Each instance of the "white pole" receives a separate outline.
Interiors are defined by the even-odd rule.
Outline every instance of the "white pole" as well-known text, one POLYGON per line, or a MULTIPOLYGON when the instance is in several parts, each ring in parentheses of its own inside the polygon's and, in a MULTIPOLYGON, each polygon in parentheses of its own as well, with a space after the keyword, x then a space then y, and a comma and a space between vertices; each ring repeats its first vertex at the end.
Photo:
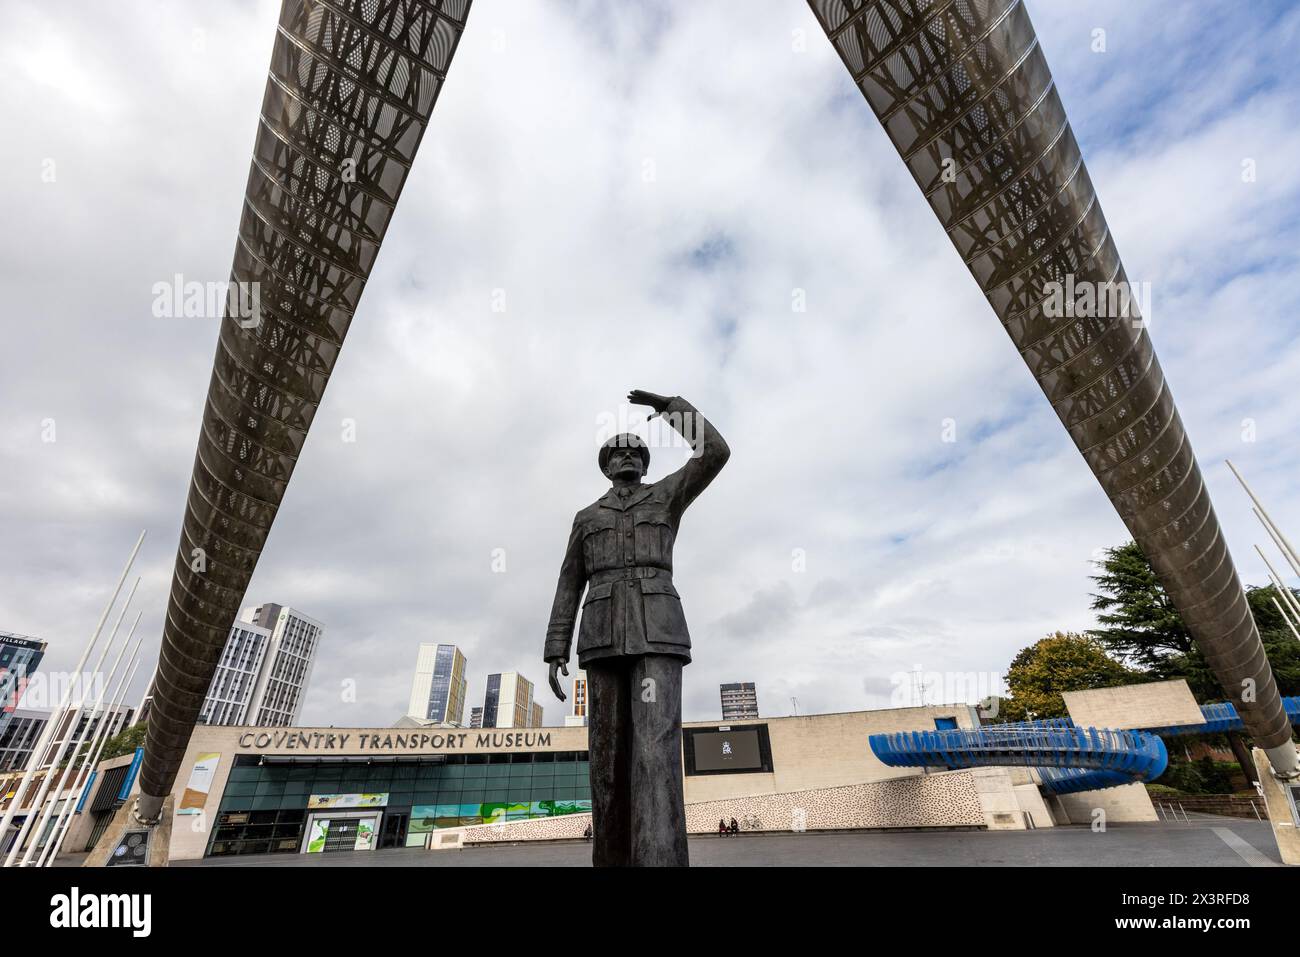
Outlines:
POLYGON ((1295 566, 1300 559, 1295 549, 1286 538, 1256 496, 1253 491, 1230 461, 1224 460, 1247 493, 1267 524, 1277 530, 1277 534, 1280 540, 1280 546, 1290 562, 1295 566))
POLYGON ((1297 631, 1297 627, 1291 620, 1278 602, 1276 598, 1272 598, 1271 600, 1298 640, 1300 640, 1300 631, 1297 631))
MULTIPOLYGON (((0 821, 0 843, 8 834, 14 817, 21 805, 28 788, 54 733, 60 714, 66 710, 71 698, 73 683, 69 683, 60 704, 42 730, 34 747, 26 770, 9 807, 0 821)), ((146 532, 142 531, 130 555, 111 596, 100 617, 99 621, 74 670, 74 675, 80 673, 101 633, 105 622, 117 598, 145 537, 146 532)))
MULTIPOLYGON (((84 768, 82 777, 78 782, 74 792, 80 794, 85 785, 85 779, 93 768, 97 766, 104 747, 111 738, 121 731, 125 720, 126 712, 123 708, 119 714, 114 716, 112 729, 99 742, 92 760, 84 768)), ((50 855, 48 866, 52 866, 54 859, 58 854, 72 822, 70 817, 63 823, 61 831, 56 828, 56 842, 50 855)), ((123 696, 134 680, 139 663, 133 657, 133 662, 130 673, 127 677, 123 686, 123 696)), ((120 702, 120 695, 119 702, 114 703, 115 708, 120 702)))
POLYGON ((153 691, 154 683, 156 679, 158 667, 156 662, 139 704, 134 713, 134 717, 137 723, 141 718, 146 704, 153 691))
MULTIPOLYGON (((71 822, 71 811, 82 790, 84 783, 100 752, 111 735, 106 733, 117 723, 117 710, 126 690, 135 674, 140 647, 143 638, 137 641, 127 666, 129 671, 120 678, 108 708, 104 713, 86 749, 70 795, 55 820, 53 827, 37 862, 37 866, 45 866, 47 859, 52 863, 53 855, 57 854, 56 843, 71 822)), ((128 643, 141 617, 139 613, 126 639, 128 643)))
MULTIPOLYGON (((34 820, 41 814, 42 825, 48 816, 48 811, 42 814, 41 810, 64 755, 76 732, 78 724, 83 720, 87 721, 82 734, 90 725, 85 711, 89 689, 84 686, 75 711, 70 708, 65 713, 67 719, 59 718, 60 726, 67 724, 66 733, 57 743, 49 768, 38 789, 29 814, 20 828, 13 845, 5 861, 4 867, 13 866, 13 862, 30 830, 34 820)), ((97 677, 102 674, 102 667, 140 582, 137 577, 100 656, 90 674, 97 677)), ((21 864, 26 865, 38 837, 32 836, 33 847, 25 853, 21 864)), ((125 641, 116 658, 119 662, 127 645, 125 641)), ((100 685, 102 697, 104 684, 100 685)), ((61 783, 66 773, 59 778, 61 783)))
MULTIPOLYGON (((21 859, 20 866, 27 866, 35 855, 40 836, 49 821, 58 802, 60 793, 76 775, 75 769, 77 754, 91 734, 92 726, 99 714, 99 710, 104 701, 109 686, 113 683, 139 619, 139 614, 136 620, 118 652, 107 678, 100 683, 99 690, 93 705, 89 711, 82 707, 77 713, 84 723, 68 761, 68 767, 58 775, 58 783, 40 815, 39 819, 32 833, 32 837, 21 859)), ((57 755, 46 779, 47 783, 53 781, 58 770, 59 757, 57 755)), ((41 806, 39 796, 28 821, 36 816, 36 810, 41 806)), ((98 721, 101 726, 107 722, 106 716, 98 721)), ((71 739, 73 729, 70 730, 67 738, 71 739)), ((106 649, 110 646, 114 638, 110 637, 110 642, 106 649)))
POLYGON ((1296 614, 1300 616, 1300 605, 1297 605, 1295 597, 1291 594, 1289 589, 1283 584, 1282 578, 1271 564, 1260 548, 1256 544, 1255 549, 1265 563, 1274 586, 1287 604, 1296 614))
POLYGON ((1298 604, 1294 595, 1286 585, 1282 581, 1280 576, 1276 576, 1274 584, 1277 591, 1281 594, 1286 605, 1297 618, 1300 619, 1300 604, 1298 604))
POLYGON ((1272 539, 1275 545, 1279 550, 1297 575, 1300 575, 1300 566, 1292 559, 1274 527, 1268 522, 1258 509, 1252 509, 1255 515, 1272 539))
MULTIPOLYGON (((1284 587, 1279 579, 1271 572, 1266 573, 1271 585, 1277 593, 1281 593, 1284 587)), ((1284 613, 1283 618, 1289 625, 1291 620, 1290 617, 1291 613, 1289 604, 1284 610, 1282 604, 1278 605, 1276 598, 1271 598, 1276 607, 1283 609, 1284 613)))

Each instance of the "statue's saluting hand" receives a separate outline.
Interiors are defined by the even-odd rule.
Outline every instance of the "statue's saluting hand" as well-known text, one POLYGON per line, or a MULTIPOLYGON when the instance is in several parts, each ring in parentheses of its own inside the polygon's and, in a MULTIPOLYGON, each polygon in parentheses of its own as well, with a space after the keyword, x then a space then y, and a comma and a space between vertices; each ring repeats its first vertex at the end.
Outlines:
POLYGON ((654 414, 650 418, 663 412, 670 402, 672 398, 641 390, 634 389, 630 391, 627 397, 628 402, 632 404, 647 405, 654 409, 654 414))

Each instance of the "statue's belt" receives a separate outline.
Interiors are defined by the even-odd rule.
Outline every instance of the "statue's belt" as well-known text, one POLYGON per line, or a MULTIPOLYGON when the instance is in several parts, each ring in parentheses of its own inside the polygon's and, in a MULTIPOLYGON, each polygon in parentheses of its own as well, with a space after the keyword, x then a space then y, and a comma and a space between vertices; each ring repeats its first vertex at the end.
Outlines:
POLYGON ((631 566, 633 567, 619 568, 599 571, 592 573, 589 577, 589 585, 594 586, 609 582, 650 578, 659 576, 666 577, 671 581, 672 572, 671 568, 648 566, 631 566))

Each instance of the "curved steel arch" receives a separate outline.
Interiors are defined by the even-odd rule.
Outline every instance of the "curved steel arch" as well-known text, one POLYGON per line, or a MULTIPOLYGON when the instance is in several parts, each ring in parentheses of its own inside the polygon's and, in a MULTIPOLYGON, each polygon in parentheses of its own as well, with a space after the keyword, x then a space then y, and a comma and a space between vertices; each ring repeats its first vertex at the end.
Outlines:
POLYGON ((1297 774, 1297 752, 1274 677, 1199 468, 1148 335, 1134 308, 1122 315, 1059 316, 1047 284, 1126 284, 1126 274, 1026 9, 1019 0, 809 0, 810 6, 949 237, 1112 503, 1148 558, 1248 730, 1281 775, 1297 774))
POLYGON ((260 284, 260 314, 254 324, 228 315, 222 321, 170 593, 141 774, 140 818, 154 819, 172 787, 216 665, 322 397, 463 30, 471 0, 284 0, 276 34, 232 266, 231 282, 260 284))

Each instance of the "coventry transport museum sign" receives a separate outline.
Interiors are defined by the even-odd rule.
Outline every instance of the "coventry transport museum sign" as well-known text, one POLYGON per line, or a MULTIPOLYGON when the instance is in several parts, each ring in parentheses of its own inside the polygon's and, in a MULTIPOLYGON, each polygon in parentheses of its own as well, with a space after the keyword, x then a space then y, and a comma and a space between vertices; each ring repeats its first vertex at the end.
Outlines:
POLYGON ((414 752, 492 749, 499 750, 546 748, 551 747, 551 733, 541 731, 499 731, 395 732, 373 733, 283 730, 279 731, 250 731, 239 736, 238 747, 242 750, 277 750, 375 752, 409 751, 414 752))

